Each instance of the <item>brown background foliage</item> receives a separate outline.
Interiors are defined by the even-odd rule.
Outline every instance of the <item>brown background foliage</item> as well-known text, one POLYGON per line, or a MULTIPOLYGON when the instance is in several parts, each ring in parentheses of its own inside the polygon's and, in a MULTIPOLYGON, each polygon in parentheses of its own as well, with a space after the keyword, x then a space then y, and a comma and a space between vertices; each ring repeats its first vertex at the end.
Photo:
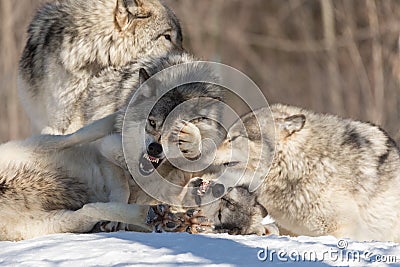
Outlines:
MULTIPOLYGON (((270 103, 279 102, 301 106, 321 112, 327 112, 381 124, 396 140, 400 142, 400 57, 399 50, 400 16, 400 2, 395 0, 241 0, 166 0, 180 18, 184 31, 186 48, 198 57, 231 65, 249 75, 263 91, 270 103)), ((19 103, 16 88, 17 63, 25 41, 26 28, 36 9, 44 0, 0 0, 0 141, 22 138, 30 134, 30 125, 19 103)))

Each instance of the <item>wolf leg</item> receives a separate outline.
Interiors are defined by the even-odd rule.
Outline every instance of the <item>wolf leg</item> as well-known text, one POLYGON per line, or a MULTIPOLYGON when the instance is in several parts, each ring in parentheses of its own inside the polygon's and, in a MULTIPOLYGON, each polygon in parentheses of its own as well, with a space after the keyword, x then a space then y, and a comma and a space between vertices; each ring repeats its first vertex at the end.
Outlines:
MULTIPOLYGON (((115 121, 118 114, 114 113, 102 119, 96 121, 86 126, 71 134, 65 135, 41 135, 34 137, 37 140, 33 144, 41 150, 58 149, 66 148, 77 145, 89 143, 95 141, 108 135, 113 133, 115 121)), ((48 129, 47 127, 44 131, 48 129)))
POLYGON ((105 157, 111 162, 125 170, 128 170, 123 152, 122 142, 122 138, 121 134, 113 134, 103 138, 101 141, 100 148, 100 153, 105 157))
MULTIPOLYGON (((131 191, 130 193, 129 179, 132 179, 128 171, 124 170, 117 166, 112 163, 106 162, 103 164, 110 167, 103 168, 104 176, 108 178, 106 180, 107 187, 111 189, 108 199, 109 202, 115 202, 128 204, 129 200, 131 191)), ((126 227, 127 226, 117 221, 104 221, 100 223, 100 230, 107 232, 113 232, 119 230, 125 230, 126 227)))
POLYGON ((119 113, 117 112, 103 118, 93 122, 88 125, 69 135, 67 134, 66 145, 70 146, 85 143, 91 142, 104 137, 110 134, 114 131, 114 126, 116 122, 116 119, 119 113))
POLYGON ((113 202, 103 203, 97 202, 99 203, 90 203, 83 206, 81 210, 83 214, 90 217, 95 218, 99 221, 104 220, 115 222, 119 222, 127 224, 131 224, 136 225, 151 231, 153 229, 146 222, 150 206, 146 205, 126 204, 117 202, 113 202))
POLYGON ((208 220, 202 214, 200 210, 189 210, 186 212, 180 212, 174 213, 170 211, 170 206, 161 204, 154 206, 118 203, 114 202, 110 202, 108 203, 90 203, 85 205, 81 210, 86 215, 101 220, 118 221, 124 223, 138 226, 143 229, 159 232, 165 231, 172 232, 188 232, 193 233, 210 232, 212 231, 212 227, 208 220))
POLYGON ((13 231, 9 231, 8 240, 16 240, 27 239, 50 234, 73 232, 71 233, 83 233, 90 232, 99 220, 95 218, 87 216, 81 209, 76 211, 66 210, 59 210, 35 212, 26 214, 25 219, 20 217, 20 220, 13 225, 13 231))

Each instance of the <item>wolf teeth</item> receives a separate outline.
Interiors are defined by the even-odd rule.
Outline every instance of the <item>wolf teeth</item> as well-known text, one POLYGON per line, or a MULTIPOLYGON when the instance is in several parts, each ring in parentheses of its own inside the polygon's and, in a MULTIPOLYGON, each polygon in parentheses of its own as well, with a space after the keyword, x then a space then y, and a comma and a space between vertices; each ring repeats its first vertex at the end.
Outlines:
POLYGON ((203 181, 201 185, 199 187, 197 191, 197 194, 200 196, 204 195, 207 191, 210 186, 211 182, 210 184, 210 181, 203 181))
POLYGON ((153 163, 159 163, 159 160, 161 159, 157 158, 152 159, 147 155, 149 154, 144 154, 143 157, 149 161, 153 163))

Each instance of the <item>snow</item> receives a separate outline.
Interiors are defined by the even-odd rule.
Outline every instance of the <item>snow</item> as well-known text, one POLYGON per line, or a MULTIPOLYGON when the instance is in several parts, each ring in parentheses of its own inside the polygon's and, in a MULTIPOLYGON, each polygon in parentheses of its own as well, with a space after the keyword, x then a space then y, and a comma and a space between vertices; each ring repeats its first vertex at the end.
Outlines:
POLYGON ((0 241, 0 266, 134 266, 150 266, 154 265, 161 266, 281 266, 289 262, 296 266, 390 266, 400 266, 400 244, 387 242, 358 242, 347 240, 339 240, 333 237, 297 237, 273 236, 265 237, 252 235, 248 236, 232 236, 224 234, 193 235, 185 233, 149 233, 118 232, 114 233, 82 234, 64 234, 50 235, 34 239, 17 242, 0 241), (264 258, 266 250, 269 256, 274 253, 273 260, 269 257, 262 262, 257 257, 264 258), (313 253, 319 257, 317 261, 309 255, 313 253), (348 245, 346 249, 338 249, 338 241, 340 246, 348 245), (398 263, 393 263, 395 258, 398 263))

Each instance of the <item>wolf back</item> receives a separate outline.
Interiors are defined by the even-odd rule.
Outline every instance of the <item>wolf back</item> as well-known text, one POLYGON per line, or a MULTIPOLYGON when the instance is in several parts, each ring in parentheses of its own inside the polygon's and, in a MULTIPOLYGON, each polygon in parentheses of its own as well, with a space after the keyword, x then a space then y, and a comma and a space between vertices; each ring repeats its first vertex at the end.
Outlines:
POLYGON ((107 66, 119 67, 146 55, 159 55, 172 50, 182 50, 182 37, 180 25, 174 13, 164 4, 158 0, 134 1, 117 0, 113 1, 103 0, 69 0, 61 1, 57 0, 46 4, 38 10, 28 29, 28 39, 19 63, 19 82, 18 86, 20 98, 36 132, 53 133, 68 133, 79 129, 82 125, 70 125, 74 119, 71 108, 76 105, 79 97, 86 88, 89 79, 107 66))

